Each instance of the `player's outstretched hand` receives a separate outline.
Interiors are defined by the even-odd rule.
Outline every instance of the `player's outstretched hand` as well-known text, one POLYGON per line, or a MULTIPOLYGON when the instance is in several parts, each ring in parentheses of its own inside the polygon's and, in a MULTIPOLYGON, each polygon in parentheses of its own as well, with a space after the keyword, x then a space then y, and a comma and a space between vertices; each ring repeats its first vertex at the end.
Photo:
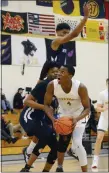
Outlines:
POLYGON ((87 17, 88 19, 89 15, 89 5, 88 7, 87 3, 85 3, 83 8, 84 12, 84 17, 87 17))

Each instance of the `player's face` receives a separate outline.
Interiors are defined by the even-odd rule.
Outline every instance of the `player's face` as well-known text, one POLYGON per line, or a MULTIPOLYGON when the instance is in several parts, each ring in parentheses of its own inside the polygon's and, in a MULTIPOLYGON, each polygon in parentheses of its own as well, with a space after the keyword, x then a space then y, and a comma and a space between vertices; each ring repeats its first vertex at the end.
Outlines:
POLYGON ((67 68, 62 66, 59 71, 59 73, 58 78, 60 82, 64 82, 66 79, 70 78, 70 74, 68 72, 67 68))
POLYGON ((57 36, 62 37, 63 37, 71 32, 69 31, 71 30, 66 29, 62 29, 64 30, 57 31, 57 36))
POLYGON ((58 77, 59 69, 57 67, 53 67, 55 68, 50 69, 48 73, 48 77, 50 77, 52 79, 56 79, 58 77))

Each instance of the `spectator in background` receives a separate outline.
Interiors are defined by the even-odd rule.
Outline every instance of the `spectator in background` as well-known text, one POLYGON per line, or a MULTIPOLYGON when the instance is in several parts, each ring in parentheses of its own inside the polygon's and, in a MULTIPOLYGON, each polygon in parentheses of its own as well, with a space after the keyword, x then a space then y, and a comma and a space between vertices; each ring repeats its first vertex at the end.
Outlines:
POLYGON ((14 97, 13 102, 13 107, 16 109, 23 109, 23 99, 26 97, 24 96, 25 97, 22 96, 24 88, 23 90, 23 88, 19 88, 17 92, 14 97))
POLYGON ((12 107, 11 107, 10 103, 6 98, 5 94, 1 93, 1 107, 3 110, 5 114, 7 114, 9 110, 10 110, 12 114, 15 114, 15 112, 14 112, 12 107))
POLYGON ((11 136, 10 130, 9 130, 8 126, 9 122, 5 122, 4 118, 3 117, 2 115, 1 117, 1 139, 7 141, 8 143, 12 143, 10 142, 15 143, 18 139, 18 137, 11 136))

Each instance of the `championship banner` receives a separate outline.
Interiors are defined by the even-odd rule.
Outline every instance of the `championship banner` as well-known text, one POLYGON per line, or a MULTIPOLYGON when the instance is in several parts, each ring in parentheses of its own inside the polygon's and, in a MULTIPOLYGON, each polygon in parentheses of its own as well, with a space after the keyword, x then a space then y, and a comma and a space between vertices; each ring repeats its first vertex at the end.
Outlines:
POLYGON ((79 1, 80 5, 80 10, 81 16, 84 16, 83 7, 86 2, 89 6, 89 18, 94 18, 92 19, 101 18, 105 18, 105 13, 104 4, 104 0, 81 0, 79 1))
POLYGON ((53 3, 53 11, 54 13, 66 16, 80 16, 80 15, 79 0, 54 0, 53 3))
POLYGON ((96 41, 94 42, 98 41, 101 42, 105 41, 105 34, 104 21, 98 21, 88 20, 86 24, 83 29, 82 34, 81 32, 81 36, 84 40, 91 41, 96 41))
POLYGON ((52 40, 50 39, 45 39, 46 47, 46 60, 50 61, 54 61, 59 63, 60 65, 64 65, 68 64, 69 65, 76 66, 76 45, 75 41, 71 41, 67 43, 64 44, 61 51, 59 53, 59 50, 57 56, 56 54, 52 54, 51 47, 50 49, 52 40))
POLYGON ((1 14, 1 31, 4 32, 15 34, 21 34, 28 33, 27 17, 27 13, 19 13, 6 11, 2 11, 1 14))
POLYGON ((4 65, 11 65, 11 36, 9 35, 1 35, 1 64, 4 65))
MULTIPOLYGON (((55 15, 55 22, 56 26, 60 23, 67 23, 71 28, 71 30, 73 30, 77 27, 80 22, 80 18, 76 17, 73 17, 73 18, 59 15, 55 15)), ((80 36, 80 33, 79 36, 77 38, 81 37, 80 36)))
POLYGON ((52 1, 53 0, 36 0, 36 5, 48 7, 52 7, 53 6, 52 1))

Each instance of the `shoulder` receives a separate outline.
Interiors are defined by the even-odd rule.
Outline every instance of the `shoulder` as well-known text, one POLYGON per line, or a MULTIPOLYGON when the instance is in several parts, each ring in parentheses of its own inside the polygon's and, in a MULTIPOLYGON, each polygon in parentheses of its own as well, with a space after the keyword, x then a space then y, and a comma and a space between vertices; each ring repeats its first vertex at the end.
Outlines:
POLYGON ((79 89, 82 90, 87 90, 87 88, 84 84, 80 82, 79 89))
POLYGON ((80 83, 78 90, 78 94, 81 95, 83 95, 87 93, 88 91, 87 92, 87 87, 82 83, 80 83))

